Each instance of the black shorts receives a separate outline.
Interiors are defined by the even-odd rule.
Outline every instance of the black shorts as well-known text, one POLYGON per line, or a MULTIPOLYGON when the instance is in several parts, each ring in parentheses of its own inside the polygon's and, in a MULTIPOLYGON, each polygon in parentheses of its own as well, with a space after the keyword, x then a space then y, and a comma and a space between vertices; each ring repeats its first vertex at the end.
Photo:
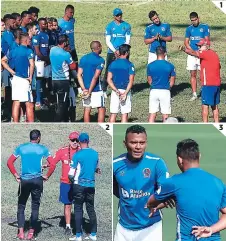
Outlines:
POLYGON ((78 62, 78 59, 76 49, 72 49, 74 50, 71 50, 70 55, 71 53, 72 59, 75 61, 73 62, 78 62))

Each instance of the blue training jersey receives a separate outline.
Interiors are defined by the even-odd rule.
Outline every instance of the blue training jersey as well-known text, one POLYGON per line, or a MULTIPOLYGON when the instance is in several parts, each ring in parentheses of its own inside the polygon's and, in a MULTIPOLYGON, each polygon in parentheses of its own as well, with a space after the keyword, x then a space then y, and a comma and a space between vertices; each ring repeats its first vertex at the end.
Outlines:
MULTIPOLYGON (((43 56, 48 56, 49 54, 49 37, 47 33, 48 32, 39 32, 37 35, 33 36, 32 41, 32 45, 35 46, 39 46, 40 51, 43 56)), ((36 53, 35 52, 38 61, 39 60, 41 59, 38 57, 36 53)))
POLYGON ((17 42, 14 41, 12 44, 11 50, 9 51, 7 56, 8 60, 8 63, 11 69, 14 69, 15 68, 15 64, 13 59, 11 58, 10 57, 14 55, 13 53, 9 54, 11 53, 9 52, 16 51, 14 50, 20 46, 17 42))
POLYGON ((27 33, 28 31, 26 27, 20 26, 20 30, 21 29, 23 33, 27 33))
POLYGON ((198 49, 198 46, 196 44, 202 39, 203 39, 208 36, 209 38, 210 34, 210 30, 208 25, 206 24, 200 24, 196 27, 190 24, 190 26, 186 28, 185 37, 185 38, 189 38, 190 42, 190 47, 195 51, 199 50, 198 49))
POLYGON ((30 65, 29 60, 34 58, 34 56, 33 51, 29 48, 23 45, 20 45, 12 51, 9 52, 9 59, 13 62, 15 71, 16 72, 15 75, 22 78, 28 78, 29 76, 29 67, 30 65))
MULTIPOLYGON (((177 236, 176 241, 196 241, 197 239, 191 234, 192 230, 192 226, 210 226, 216 223, 219 219, 219 215, 220 209, 226 207, 226 190, 225 186, 222 181, 213 175, 199 168, 191 168, 183 173, 175 175, 170 178, 166 180, 162 183, 160 188, 154 194, 156 199, 162 201, 167 199, 171 197, 175 198, 176 202, 177 224, 177 236)), ((214 234, 210 237, 204 239, 207 241, 220 241, 220 236, 219 232, 214 234)))
POLYGON ((108 72, 111 72, 113 77, 112 79, 114 84, 117 89, 126 89, 128 85, 130 75, 135 75, 135 69, 134 64, 127 59, 122 59, 120 58, 114 61, 109 65, 108 72))
MULTIPOLYGON (((126 35, 131 36, 131 25, 128 23, 124 21, 123 21, 119 24, 118 24, 114 21, 113 21, 106 26, 106 30, 105 34, 106 36, 109 35, 111 36, 111 40, 110 41, 116 50, 120 47, 119 46, 126 43, 126 35)), ((112 53, 112 50, 108 49, 108 53, 112 53)))
POLYGON ((6 56, 8 53, 9 50, 10 52, 13 43, 15 40, 15 39, 11 31, 7 30, 5 30, 2 35, 1 40, 1 45, 2 51, 6 56))
POLYGON ((75 49, 75 45, 74 32, 75 19, 73 18, 68 21, 67 21, 62 18, 61 17, 58 21, 58 24, 61 29, 61 34, 65 34, 69 37, 69 41, 70 49, 73 50, 75 49))
POLYGON ((69 65, 73 63, 73 60, 69 52, 68 52, 61 48, 57 46, 53 47, 52 47, 50 51, 50 60, 52 68, 52 80, 69 80, 69 65))
POLYGON ((150 76, 152 79, 151 89, 165 89, 169 90, 170 88, 170 77, 175 76, 176 76, 175 69, 174 65, 165 60, 156 60, 147 65, 147 76, 150 76))
POLYGON ((119 194, 120 198, 119 203, 119 222, 124 228, 132 230, 140 230, 150 226, 157 222, 161 220, 160 212, 158 211, 149 219, 149 210, 144 208, 147 202, 150 195, 154 194, 161 182, 165 180, 169 175, 168 170, 164 161, 161 157, 158 156, 151 153, 145 152, 143 158, 138 162, 132 162, 127 159, 127 153, 121 155, 113 160, 113 173, 117 181, 119 188, 119 194))
POLYGON ((36 178, 42 176, 42 160, 43 158, 47 159, 50 155, 51 156, 49 151, 48 148, 43 145, 36 143, 29 142, 20 145, 16 148, 13 154, 16 157, 20 157, 21 159, 21 170, 20 177, 23 179, 29 179, 36 178))
POLYGON ((77 152, 73 155, 71 165, 70 163, 71 168, 77 169, 76 170, 75 180, 74 184, 77 184, 81 186, 88 187, 95 187, 95 175, 96 169, 98 166, 99 157, 98 156, 98 152, 91 148, 84 148, 77 152))
MULTIPOLYGON (((80 66, 78 67, 83 69, 83 81, 86 89, 89 89, 93 76, 94 77, 96 70, 103 70, 105 62, 105 61, 102 57, 97 54, 93 52, 90 53, 85 55, 81 58, 79 65, 80 66)), ((95 88, 94 86, 93 92, 101 91, 102 90, 101 85, 101 80, 99 75, 99 78, 96 83, 95 88)))
MULTIPOLYGON (((171 30, 170 29, 170 25, 167 23, 161 23, 158 25, 152 24, 147 26, 145 30, 145 34, 144 37, 145 39, 149 39, 154 37, 158 34, 159 34, 164 37, 167 37, 172 36, 171 30)), ((149 45, 149 52, 154 53, 156 52, 157 47, 161 46, 165 48, 166 50, 166 41, 162 40, 156 40, 150 44, 149 45)))

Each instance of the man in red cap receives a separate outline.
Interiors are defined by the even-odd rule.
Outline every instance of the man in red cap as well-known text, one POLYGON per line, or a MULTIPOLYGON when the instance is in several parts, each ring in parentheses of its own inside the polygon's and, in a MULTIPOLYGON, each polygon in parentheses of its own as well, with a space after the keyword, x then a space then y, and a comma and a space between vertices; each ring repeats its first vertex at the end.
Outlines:
POLYGON ((209 106, 211 106, 213 113, 214 122, 219 122, 219 114, 218 105, 220 102, 220 86, 221 82, 220 73, 220 69, 221 67, 219 57, 216 52, 210 49, 210 40, 202 39, 196 44, 199 48, 198 52, 191 49, 187 49, 187 48, 181 45, 179 49, 190 55, 195 56, 199 58, 201 67, 200 76, 202 88, 202 114, 203 122, 208 122, 209 106))
POLYGON ((58 149, 53 158, 53 162, 56 168, 56 164, 60 161, 62 162, 62 172, 60 182, 60 194, 59 201, 63 203, 64 205, 64 213, 66 224, 65 233, 66 235, 70 235, 72 234, 70 222, 71 222, 71 217, 72 197, 72 185, 68 178, 68 174, 70 169, 70 165, 72 158, 72 157, 76 152, 80 150, 79 141, 78 142, 79 133, 75 131, 75 132, 70 133, 69 138, 69 145, 63 147, 59 149, 58 149))

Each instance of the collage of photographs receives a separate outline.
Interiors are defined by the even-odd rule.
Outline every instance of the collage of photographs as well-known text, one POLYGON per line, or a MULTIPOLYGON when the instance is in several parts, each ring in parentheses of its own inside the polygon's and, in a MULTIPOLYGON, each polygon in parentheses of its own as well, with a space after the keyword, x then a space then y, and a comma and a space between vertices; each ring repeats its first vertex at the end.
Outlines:
POLYGON ((40 0, 33 1, 1 0, 1 226, 1 240, 76 241, 226 241, 226 49, 226 1, 196 0, 75 0, 68 1, 40 0))

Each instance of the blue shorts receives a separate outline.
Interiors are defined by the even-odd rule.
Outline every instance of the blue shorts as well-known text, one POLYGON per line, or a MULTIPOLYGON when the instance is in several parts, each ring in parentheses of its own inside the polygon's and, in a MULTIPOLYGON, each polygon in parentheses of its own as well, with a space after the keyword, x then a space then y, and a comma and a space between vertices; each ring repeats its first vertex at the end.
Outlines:
POLYGON ((202 89, 202 95, 201 93, 202 101, 202 105, 206 105, 213 106, 218 105, 220 102, 220 87, 218 86, 203 86, 202 89))
POLYGON ((60 186, 60 194, 59 201, 66 205, 68 205, 72 204, 73 198, 73 186, 71 184, 61 183, 60 186))

